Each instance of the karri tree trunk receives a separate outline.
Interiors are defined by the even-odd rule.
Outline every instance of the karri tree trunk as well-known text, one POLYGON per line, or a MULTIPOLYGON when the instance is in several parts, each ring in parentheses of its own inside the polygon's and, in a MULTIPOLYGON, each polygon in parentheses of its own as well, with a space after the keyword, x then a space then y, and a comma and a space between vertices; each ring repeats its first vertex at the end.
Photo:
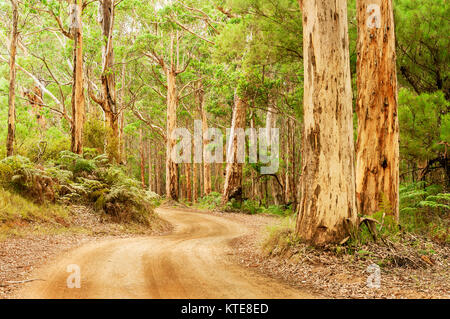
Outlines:
POLYGON ((302 176, 300 184, 302 197, 297 221, 296 234, 305 241, 315 245, 339 242, 348 236, 351 229, 356 222, 355 179, 352 110, 352 97, 349 52, 347 9, 347 0, 309 0, 303 2, 304 80, 304 126, 302 160, 302 176))
POLYGON ((193 184, 192 202, 195 204, 197 202, 198 196, 198 165, 200 164, 194 163, 193 164, 193 180, 192 184, 193 184))
POLYGON ((72 6, 74 21, 71 30, 74 42, 73 57, 73 79, 72 102, 72 116, 71 139, 71 149, 72 153, 83 154, 83 128, 85 120, 85 100, 84 91, 83 68, 83 40, 81 15, 82 11, 82 0, 74 0, 72 6))
POLYGON ((15 0, 11 0, 12 10, 12 25, 10 45, 10 58, 9 65, 10 69, 9 76, 9 86, 8 107, 9 105, 8 114, 8 129, 6 147, 7 152, 7 156, 12 156, 14 153, 15 127, 16 112, 15 107, 15 95, 16 73, 16 64, 15 66, 17 48, 18 36, 18 21, 19 17, 18 10, 18 2, 15 0))
POLYGON ((153 173, 153 157, 154 149, 150 140, 149 140, 147 145, 148 147, 148 186, 149 184, 148 189, 150 192, 155 191, 155 187, 153 186, 154 182, 153 173))
POLYGON ((206 106, 204 102, 204 96, 203 85, 201 81, 199 81, 198 93, 197 97, 199 106, 201 110, 202 122, 203 146, 203 167, 204 175, 203 173, 204 182, 203 180, 204 194, 205 196, 210 194, 212 190, 211 181, 211 164, 206 161, 207 147, 209 140, 205 138, 208 130, 208 122, 206 106))
POLYGON ((216 167, 215 165, 216 171, 215 188, 215 192, 220 193, 221 191, 221 187, 223 172, 223 167, 222 163, 216 163, 216 167))
POLYGON ((142 128, 140 128, 139 131, 139 146, 140 164, 140 168, 141 180, 142 188, 144 188, 146 187, 145 180, 145 149, 143 135, 142 128))
POLYGON ((291 135, 290 119, 287 119, 284 121, 285 125, 285 130, 286 132, 285 137, 286 137, 285 142, 285 161, 286 165, 285 172, 285 197, 286 203, 288 203, 292 201, 293 197, 292 187, 293 183, 292 179, 291 170, 293 160, 293 156, 291 154, 292 142, 290 137, 291 135))
POLYGON ((163 195, 162 193, 162 189, 161 170, 161 157, 159 153, 157 152, 155 157, 156 161, 155 170, 156 188, 155 189, 157 194, 159 195, 163 195))
MULTIPOLYGON (((266 124, 267 136, 266 134, 267 141, 267 145, 271 145, 272 136, 274 132, 273 128, 277 128, 277 116, 275 113, 275 109, 271 106, 269 106, 266 117, 266 124)), ((272 176, 269 183, 274 204, 279 206, 283 201, 283 195, 280 193, 284 190, 280 188, 280 186, 276 178, 272 176)))
POLYGON ((41 133, 45 130, 46 126, 46 122, 44 117, 42 113, 43 101, 43 94, 41 89, 39 86, 35 85, 32 90, 26 90, 23 94, 24 96, 28 101, 30 105, 30 115, 34 116, 36 119, 36 121, 40 128, 41 133))
MULTIPOLYGON (((222 204, 225 205, 231 198, 236 197, 242 198, 242 174, 243 164, 238 162, 238 135, 232 133, 234 138, 230 138, 229 146, 227 144, 227 163, 225 177, 224 187, 222 195, 222 204)), ((233 114, 231 130, 233 132, 240 128, 245 129, 246 111, 246 102, 235 92, 235 104, 233 114)))
POLYGON ((370 215, 382 209, 398 220, 399 214, 399 124, 398 119, 395 33, 392 0, 357 0, 358 27, 357 58, 357 78, 358 96, 357 103, 358 127, 358 135, 356 165, 356 192, 358 213, 365 215, 370 215), (379 206, 383 203, 384 207, 379 206))
POLYGON ((96 99, 96 102, 100 104, 105 114, 107 131, 106 146, 106 150, 110 161, 120 163, 119 153, 119 117, 116 98, 116 92, 114 68, 113 32, 115 11, 114 1, 110 0, 104 0, 99 3, 99 21, 102 31, 102 36, 104 40, 102 51, 102 63, 101 86, 101 99, 96 99))
POLYGON ((188 201, 188 202, 192 202, 192 186, 191 167, 191 163, 185 163, 185 167, 186 183, 186 197, 188 201))
POLYGON ((121 108, 119 116, 119 159, 120 163, 126 163, 126 158, 124 140, 125 134, 124 136, 125 118, 124 112, 125 106, 125 96, 126 74, 126 62, 125 58, 122 58, 122 63, 121 80, 120 101, 121 108))
POLYGON ((178 200, 178 196, 179 192, 178 187, 178 172, 177 165, 171 157, 172 151, 176 145, 176 141, 172 135, 177 126, 177 111, 178 97, 176 83, 176 74, 172 67, 167 72, 167 143, 166 166, 166 197, 173 200, 178 200))

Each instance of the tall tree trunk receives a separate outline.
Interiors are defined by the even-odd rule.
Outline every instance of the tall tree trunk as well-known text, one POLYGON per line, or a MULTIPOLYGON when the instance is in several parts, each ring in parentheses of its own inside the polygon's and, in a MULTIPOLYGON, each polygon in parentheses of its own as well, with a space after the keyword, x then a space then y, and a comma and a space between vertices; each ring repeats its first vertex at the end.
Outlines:
POLYGON ((113 37, 114 15, 115 15, 114 4, 113 0, 102 0, 99 4, 99 16, 102 29, 102 34, 104 41, 104 45, 102 49, 102 73, 101 77, 102 87, 102 101, 101 105, 105 113, 106 120, 108 131, 106 145, 107 143, 107 152, 110 159, 112 162, 120 163, 119 154, 119 132, 115 82, 115 77, 113 69, 114 63, 113 37))
POLYGON ((176 115, 177 109, 178 99, 176 83, 176 74, 172 67, 167 71, 167 144, 166 167, 166 194, 167 198, 174 200, 178 200, 178 175, 177 164, 172 160, 171 155, 172 151, 176 144, 176 140, 172 138, 172 134, 176 128, 177 114, 176 115))
POLYGON ((193 186, 192 201, 195 204, 197 202, 198 196, 198 164, 194 162, 192 165, 193 165, 193 183, 192 181, 193 186))
POLYGON ((149 139, 147 146, 148 146, 148 186, 149 184, 148 190, 151 192, 155 190, 155 189, 153 186, 153 149, 151 142, 149 139))
POLYGON ((27 99, 30 104, 30 114, 36 118, 36 121, 39 126, 41 130, 41 132, 45 129, 46 125, 44 116, 42 115, 43 97, 42 91, 39 86, 35 85, 32 90, 29 91, 27 90, 23 93, 25 98, 27 99))
POLYGON ((124 114, 125 98, 125 88, 126 80, 125 82, 126 72, 126 62, 124 57, 122 60, 122 64, 121 79, 122 81, 120 93, 120 100, 121 110, 119 116, 119 163, 125 163, 126 161, 125 149, 124 144, 124 130, 125 118, 124 114))
POLYGON ((159 153, 157 152, 155 159, 156 159, 155 171, 156 187, 156 192, 158 195, 162 195, 162 191, 161 172, 161 157, 159 153))
POLYGON ((296 138, 297 128, 294 120, 290 119, 291 125, 290 124, 291 130, 290 141, 292 151, 290 152, 291 158, 292 169, 291 180, 293 200, 294 204, 293 207, 297 207, 298 203, 300 197, 298 193, 299 193, 300 187, 297 186, 297 182, 299 174, 299 170, 296 163, 301 161, 301 156, 300 152, 297 153, 296 145, 297 141, 296 138))
POLYGON ((356 221, 354 153, 352 114, 352 98, 347 17, 347 0, 311 0, 303 2, 303 24, 305 85, 304 90, 304 123, 302 169, 303 174, 300 182, 302 197, 297 221, 296 234, 304 240, 315 245, 339 242, 346 237, 356 221))
MULTIPOLYGON (((227 159, 229 155, 229 160, 227 163, 224 187, 222 198, 222 204, 225 205, 232 197, 242 198, 242 174, 243 164, 238 162, 238 135, 234 133, 232 138, 230 137, 229 145, 227 145, 227 159)), ((246 111, 246 102, 241 99, 237 93, 235 93, 235 105, 233 114, 231 131, 234 132, 240 128, 245 129, 246 111)))
POLYGON ((119 154, 119 130, 120 132, 119 123, 119 119, 115 113, 111 112, 105 112, 105 125, 107 129, 107 133, 106 146, 105 148, 107 153, 110 160, 116 163, 120 163, 119 154))
MULTIPOLYGON (((271 145, 272 135, 274 134, 272 128, 276 128, 277 124, 277 117, 275 113, 274 114, 275 110, 272 106, 269 106, 266 117, 266 123, 267 137, 266 135, 267 141, 267 145, 271 145)), ((280 205, 283 201, 282 189, 280 189, 280 186, 275 178, 271 178, 269 182, 269 184, 271 191, 273 200, 275 205, 280 205)))
POLYGON ((291 174, 292 158, 290 152, 291 148, 291 144, 290 135, 291 134, 290 119, 287 119, 284 121, 285 125, 285 133, 286 131, 285 138, 286 136, 284 148, 285 146, 285 161, 286 165, 285 172, 285 197, 286 203, 288 203, 292 201, 292 189, 291 184, 292 186, 291 178, 291 174))
MULTIPOLYGON (((193 161, 192 166, 192 202, 194 205, 197 201, 198 197, 198 164, 193 161)), ((192 148, 192 149, 193 155, 195 151, 195 147, 193 143, 192 148)))
POLYGON ((73 12, 72 13, 75 18, 75 23, 72 27, 71 31, 74 39, 73 60, 73 75, 72 106, 72 116, 71 139, 71 152, 78 154, 83 154, 83 128, 85 120, 85 100, 84 91, 83 68, 83 40, 81 16, 82 8, 82 0, 73 0, 72 7, 73 12))
MULTIPOLYGON (((250 198, 253 200, 255 200, 259 197, 257 195, 258 193, 258 183, 257 174, 254 169, 251 169, 251 194, 250 198)), ((255 127, 255 116, 253 111, 251 111, 250 118, 250 128, 253 130, 255 127)), ((252 139, 253 138, 249 139, 252 140, 252 139)))
POLYGON ((145 149, 143 135, 142 128, 140 128, 139 131, 139 143, 140 163, 140 168, 141 178, 142 188, 144 188, 146 187, 145 180, 145 149))
POLYGON ((220 193, 221 191, 221 185, 223 173, 223 168, 222 163, 216 163, 216 169, 215 188, 215 192, 220 193))
POLYGON ((357 62, 357 75, 358 97, 357 101, 358 129, 358 134, 356 168, 356 186, 357 206, 359 214, 370 215, 380 210, 380 203, 390 202, 388 212, 398 220, 399 214, 399 126, 398 119, 395 33, 392 0, 357 0, 358 23, 357 62))
POLYGON ((9 88, 8 107, 9 105, 8 114, 8 129, 7 140, 6 144, 7 156, 11 156, 14 155, 15 126, 16 115, 15 106, 15 95, 16 73, 16 68, 15 64, 17 47, 18 37, 18 21, 19 17, 18 10, 18 4, 16 0, 11 0, 12 10, 12 25, 10 45, 10 60, 9 65, 10 69, 9 76, 9 88))
POLYGON ((203 85, 201 81, 199 81, 198 88, 197 99, 198 97, 198 104, 201 110, 202 122, 203 146, 203 169, 204 173, 203 176, 204 180, 203 183, 204 191, 204 195, 208 195, 212 192, 211 179, 211 164, 206 162, 207 146, 209 141, 206 136, 208 129, 208 122, 206 106, 204 102, 204 96, 203 85))
POLYGON ((192 202, 192 188, 191 167, 191 163, 185 163, 185 167, 186 183, 186 197, 188 201, 188 202, 192 202))

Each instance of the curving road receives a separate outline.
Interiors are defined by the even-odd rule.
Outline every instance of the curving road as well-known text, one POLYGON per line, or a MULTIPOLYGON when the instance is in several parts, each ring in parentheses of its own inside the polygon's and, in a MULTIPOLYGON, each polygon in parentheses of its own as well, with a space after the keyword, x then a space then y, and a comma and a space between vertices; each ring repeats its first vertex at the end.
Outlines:
POLYGON ((44 279, 28 283, 16 294, 15 298, 66 298, 70 299, 79 298, 143 298, 162 299, 181 298, 198 299, 219 298, 230 299, 253 298, 313 298, 313 296, 290 287, 273 279, 258 274, 235 263, 229 255, 229 242, 234 238, 244 235, 248 230, 244 225, 214 215, 182 210, 161 208, 156 211, 160 216, 173 224, 176 228, 171 235, 139 238, 107 240, 86 245, 66 253, 53 262, 39 269, 31 277, 44 279), (67 288, 68 275, 67 265, 77 264, 81 271, 81 288, 67 288))

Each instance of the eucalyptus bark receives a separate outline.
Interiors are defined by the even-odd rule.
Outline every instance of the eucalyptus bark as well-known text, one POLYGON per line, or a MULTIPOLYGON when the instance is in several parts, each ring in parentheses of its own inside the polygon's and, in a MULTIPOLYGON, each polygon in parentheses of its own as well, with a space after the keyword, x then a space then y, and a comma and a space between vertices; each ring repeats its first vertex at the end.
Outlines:
POLYGON ((210 194, 212 190, 211 179, 211 164, 206 161, 207 148, 209 141, 205 138, 208 131, 208 122, 206 106, 204 102, 204 93, 203 86, 201 81, 199 80, 197 97, 198 99, 197 103, 198 103, 201 110, 202 122, 203 146, 203 170, 204 172, 203 177, 204 179, 203 183, 204 191, 205 196, 210 194))
POLYGON ((156 160, 155 169, 156 188, 155 189, 157 194, 160 195, 164 195, 162 194, 162 190, 161 171, 161 157, 159 153, 157 153, 155 157, 156 160))
POLYGON ((194 162, 192 165, 193 165, 193 183, 192 181, 193 186, 192 201, 195 204, 197 202, 198 196, 198 164, 194 162))
POLYGON ((370 215, 382 209, 397 220, 399 216, 399 125, 398 118, 395 32, 392 0, 357 0, 358 31, 357 55, 357 79, 358 95, 356 108, 358 117, 358 135, 356 165, 356 192, 358 213, 365 215, 370 215), (383 208, 379 204, 383 202, 383 208))
POLYGON ((8 108, 8 129, 6 147, 6 153, 8 157, 14 155, 15 127, 16 114, 15 105, 15 95, 16 73, 16 64, 15 66, 17 48, 18 36, 18 21, 19 17, 18 10, 18 4, 16 0, 11 0, 12 10, 12 25, 10 45, 9 78, 9 85, 8 108))
POLYGON ((84 90, 83 67, 83 38, 81 17, 82 9, 82 0, 74 0, 72 4, 73 15, 75 19, 74 24, 71 29, 74 42, 73 57, 73 79, 72 102, 71 100, 72 108, 71 144, 71 152, 78 154, 83 154, 83 130, 85 119, 85 99, 84 90))
POLYGON ((292 129, 290 126, 290 119, 287 119, 284 121, 285 125, 285 129, 286 133, 285 136, 286 138, 284 148, 285 146, 285 151, 284 151, 286 167, 285 170, 285 199, 287 203, 291 202, 293 198, 293 193, 292 188, 293 182, 291 173, 291 169, 293 160, 293 156, 291 154, 291 148, 292 144, 291 139, 291 133, 292 129))
POLYGON ((188 201, 188 202, 192 202, 192 181, 191 172, 192 174, 191 167, 191 163, 185 163, 185 167, 186 183, 186 197, 188 201))
POLYGON ((126 63, 125 58, 122 59, 121 84, 120 96, 120 100, 121 110, 119 116, 119 152, 118 156, 120 164, 121 163, 126 163, 126 158, 124 142, 124 136, 125 118, 124 114, 125 104, 125 87, 126 83, 125 79, 126 75, 126 63))
POLYGON ((104 40, 104 44, 102 50, 102 72, 101 77, 102 99, 100 104, 105 114, 107 129, 106 149, 110 160, 120 164, 119 151, 119 125, 116 96, 115 74, 113 69, 114 65, 113 35, 114 17, 115 13, 114 6, 114 2, 111 0, 103 0, 99 2, 99 20, 102 30, 102 36, 104 40))
POLYGON ((231 130, 232 134, 230 137, 229 145, 227 145, 227 163, 225 177, 224 187, 222 195, 222 204, 225 205, 231 198, 236 197, 242 198, 242 175, 243 164, 238 162, 238 137, 235 130, 240 128, 245 129, 246 111, 246 102, 235 92, 235 105, 233 114, 231 130))
POLYGON ((153 185, 154 181, 153 176, 153 148, 150 140, 149 140, 147 145, 148 145, 148 186, 149 184, 148 189, 151 192, 155 190, 154 186, 153 185))
POLYGON ((172 67, 167 70, 167 143, 166 166, 166 197, 173 200, 178 200, 179 189, 178 188, 178 174, 177 165, 171 157, 172 151, 176 145, 176 141, 172 135, 177 125, 177 113, 176 115, 178 101, 178 97, 176 83, 176 74, 172 67))
POLYGON ((348 235, 356 221, 355 180, 354 157, 352 99, 347 14, 347 0, 310 0, 303 2, 304 82, 304 124, 302 160, 302 177, 300 183, 302 197, 297 222, 296 233, 301 239, 314 245, 340 242, 348 235))
MULTIPOLYGON (((267 145, 271 145, 272 136, 274 133, 273 128, 276 128, 277 121, 277 117, 275 113, 275 109, 271 106, 269 106, 266 117, 266 128, 267 136, 266 134, 267 141, 267 145)), ((283 189, 280 186, 276 178, 272 177, 269 182, 270 187, 273 200, 275 205, 279 205, 284 202, 282 193, 283 189)))
POLYGON ((141 180, 142 188, 144 188, 146 187, 145 180, 145 149, 143 135, 142 128, 140 128, 139 131, 139 144, 140 164, 140 168, 141 180))
POLYGON ((42 110, 43 102, 43 96, 42 91, 39 86, 35 85, 32 90, 28 90, 23 93, 25 98, 27 99, 30 105, 30 114, 34 116, 36 119, 36 121, 41 129, 42 130, 40 131, 45 130, 46 125, 44 116, 41 114, 42 110))
POLYGON ((221 192, 221 188, 223 172, 223 167, 222 163, 216 163, 216 171, 215 188, 215 192, 219 193, 221 192))

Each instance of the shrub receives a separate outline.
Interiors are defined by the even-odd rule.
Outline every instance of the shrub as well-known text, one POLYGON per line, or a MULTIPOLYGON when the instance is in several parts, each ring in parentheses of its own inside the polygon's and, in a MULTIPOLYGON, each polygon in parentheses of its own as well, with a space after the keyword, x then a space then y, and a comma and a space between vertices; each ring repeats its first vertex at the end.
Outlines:
POLYGON ((199 207, 207 209, 214 209, 220 206, 221 204, 221 194, 216 192, 212 192, 208 195, 204 196, 204 197, 199 199, 198 204, 199 207))
POLYGON ((262 244, 263 251, 268 255, 277 255, 282 254, 287 251, 290 247, 294 246, 301 241, 295 236, 295 228, 296 220, 295 216, 290 216, 285 218, 278 224, 267 227, 267 235, 264 240, 262 244))
POLYGON ((434 240, 450 243, 450 237, 449 226, 450 222, 449 218, 450 206, 450 194, 443 192, 442 186, 434 185, 429 185, 425 182, 404 184, 400 188, 400 226, 407 231, 431 236, 434 240))
POLYGON ((68 210, 58 205, 50 204, 38 205, 22 197, 7 190, 0 188, 0 223, 6 223, 19 221, 34 222, 44 222, 55 218, 64 219, 64 220, 68 218, 68 210))
POLYGON ((29 197, 36 201, 41 203, 47 200, 50 201, 55 201, 54 182, 51 176, 47 174, 43 168, 35 168, 28 158, 20 156, 13 156, 5 159, 0 162, 3 168, 4 175, 2 183, 4 187, 20 192, 24 195, 29 197))
POLYGON ((60 168, 68 170, 72 172, 75 176, 79 175, 83 173, 88 173, 88 174, 92 173, 98 169, 99 167, 103 167, 107 165, 108 161, 106 155, 102 154, 91 159, 86 159, 81 155, 73 153, 69 151, 64 151, 60 153, 60 157, 57 162, 60 168))

